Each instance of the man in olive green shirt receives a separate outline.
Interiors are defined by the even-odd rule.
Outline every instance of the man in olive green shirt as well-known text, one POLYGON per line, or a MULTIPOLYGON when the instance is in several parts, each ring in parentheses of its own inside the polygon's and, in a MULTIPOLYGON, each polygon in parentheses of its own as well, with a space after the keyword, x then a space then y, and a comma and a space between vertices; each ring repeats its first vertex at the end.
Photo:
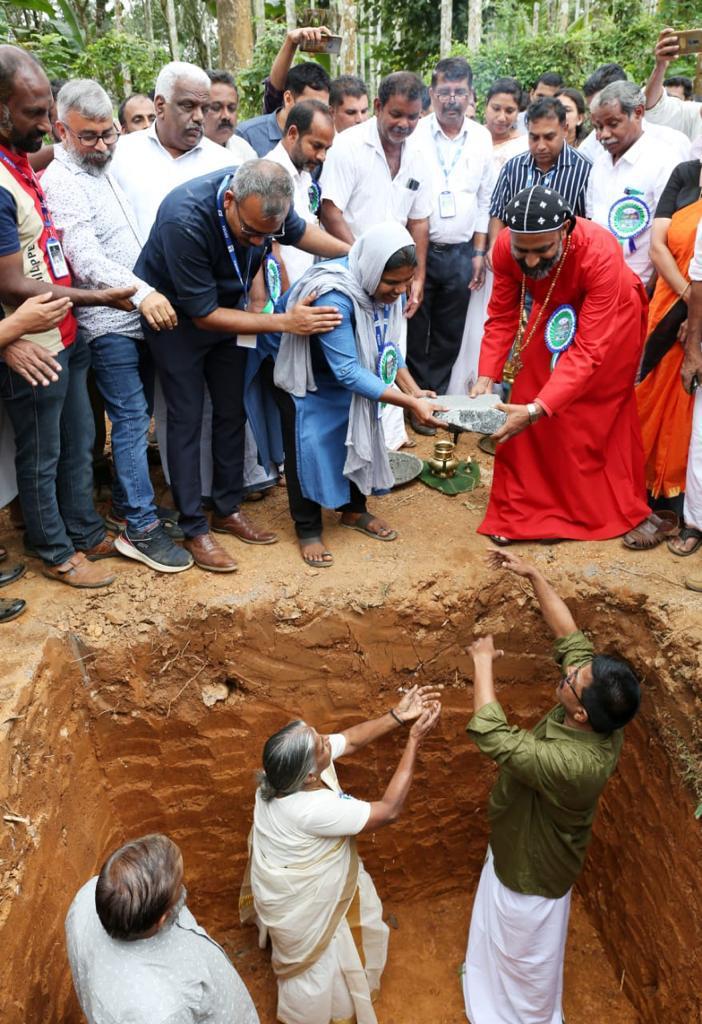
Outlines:
POLYGON ((495 695, 492 661, 503 653, 494 649, 492 637, 480 638, 470 648, 474 663, 474 714, 466 730, 481 751, 498 763, 501 772, 489 800, 490 843, 473 908, 464 976, 465 1011, 471 1024, 561 1024, 563 962, 571 889, 583 866, 599 796, 616 766, 623 742, 622 727, 635 716, 640 700, 639 682, 630 663, 618 657, 596 654, 590 641, 579 631, 567 606, 537 569, 508 552, 494 551, 488 556, 492 568, 508 570, 530 581, 545 621, 555 635, 555 658, 563 674, 556 690, 558 703, 531 731, 510 726, 495 695))

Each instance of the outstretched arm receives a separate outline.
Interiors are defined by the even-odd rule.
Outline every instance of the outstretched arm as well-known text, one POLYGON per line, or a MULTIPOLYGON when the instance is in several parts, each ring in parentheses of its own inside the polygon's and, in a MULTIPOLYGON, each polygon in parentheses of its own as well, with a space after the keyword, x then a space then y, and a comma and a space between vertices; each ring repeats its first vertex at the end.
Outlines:
POLYGON ((488 563, 492 569, 506 569, 528 580, 531 584, 545 622, 557 638, 568 636, 577 630, 577 626, 569 609, 563 600, 535 566, 520 559, 510 552, 491 550, 488 554, 488 563))
POLYGON ((401 812, 411 785, 417 755, 421 742, 439 718, 441 707, 439 701, 431 701, 411 728, 405 749, 397 768, 380 801, 372 801, 370 815, 362 832, 372 831, 395 821, 401 812))
POLYGON ((343 756, 348 756, 394 729, 414 721, 440 696, 439 692, 430 686, 419 687, 415 686, 406 692, 394 708, 378 718, 353 726, 342 733, 346 741, 346 745, 343 756))

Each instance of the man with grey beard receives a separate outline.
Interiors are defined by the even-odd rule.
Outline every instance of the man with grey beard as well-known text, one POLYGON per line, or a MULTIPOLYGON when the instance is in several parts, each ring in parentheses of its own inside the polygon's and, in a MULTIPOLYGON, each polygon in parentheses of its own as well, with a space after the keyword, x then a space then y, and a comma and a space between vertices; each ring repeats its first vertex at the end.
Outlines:
POLYGON ((649 517, 644 481, 642 444, 634 391, 634 381, 646 333, 647 301, 642 283, 625 263, 619 243, 606 229, 574 214, 564 197, 552 189, 534 185, 518 192, 504 210, 507 227, 494 242, 494 282, 473 396, 491 393, 494 382, 503 381, 511 387, 508 402, 497 407, 507 414, 503 427, 493 436, 498 443, 492 489, 486 517, 478 529, 500 546, 514 541, 553 540, 605 540, 638 528, 652 537, 666 527, 656 516, 649 517), (532 298, 531 313, 526 313, 527 296, 532 298))
POLYGON ((194 562, 187 552, 175 545, 158 517, 147 464, 147 434, 150 420, 140 369, 144 351, 141 317, 156 331, 172 329, 178 321, 169 301, 131 272, 143 245, 137 222, 126 196, 108 172, 118 137, 109 96, 96 81, 74 80, 66 83, 58 94, 56 130, 62 141, 56 148, 54 160, 43 176, 43 186, 75 278, 83 287, 130 286, 135 289, 132 312, 100 308, 85 308, 78 313, 79 326, 90 344, 92 367, 112 425, 111 443, 116 475, 109 521, 123 527, 114 544, 116 552, 139 561, 160 572, 175 573, 189 569, 194 562))

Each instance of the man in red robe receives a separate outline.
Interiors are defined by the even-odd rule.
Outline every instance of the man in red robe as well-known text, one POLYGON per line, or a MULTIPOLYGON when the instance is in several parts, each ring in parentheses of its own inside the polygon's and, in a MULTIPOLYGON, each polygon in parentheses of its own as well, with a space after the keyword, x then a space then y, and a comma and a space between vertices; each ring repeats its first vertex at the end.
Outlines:
POLYGON ((479 531, 502 543, 543 539, 600 540, 619 536, 643 525, 653 530, 646 501, 643 452, 634 394, 634 381, 646 333, 647 298, 640 280, 626 267, 618 241, 600 225, 573 216, 565 200, 554 191, 538 186, 522 190, 508 205, 507 226, 498 237, 492 256, 494 282, 473 396, 490 392, 494 381, 513 381, 505 425, 498 431, 494 478, 487 513, 479 531), (528 320, 521 330, 527 293, 534 300, 528 320))

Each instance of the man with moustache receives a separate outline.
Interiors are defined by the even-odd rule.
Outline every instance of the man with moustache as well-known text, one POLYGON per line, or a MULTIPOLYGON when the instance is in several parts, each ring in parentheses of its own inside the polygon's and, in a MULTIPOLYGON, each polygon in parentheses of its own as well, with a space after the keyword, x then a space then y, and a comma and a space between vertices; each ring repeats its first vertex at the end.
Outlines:
POLYGON ((647 329, 647 300, 641 280, 626 266, 618 242, 605 228, 575 216, 558 192, 534 185, 518 193, 504 211, 508 226, 496 239, 493 258, 494 282, 473 396, 490 393, 496 380, 512 384, 511 397, 502 408, 508 420, 494 436, 498 442, 493 483, 486 516, 478 530, 500 545, 518 541, 560 539, 601 540, 619 536, 647 521, 649 514, 645 492, 642 443, 634 394, 634 382, 647 329), (531 314, 526 318, 527 294, 532 300, 531 314))
MULTIPOLYGON (((321 202, 321 191, 315 179, 323 166, 328 152, 334 140, 334 127, 332 114, 329 107, 317 100, 304 100, 295 104, 288 115, 284 137, 266 158, 281 165, 291 176, 295 192, 293 206, 296 213, 307 223, 318 225, 321 202)), ((280 255, 286 270, 289 283, 293 285, 314 262, 314 256, 293 246, 280 246, 280 255)))
MULTIPOLYGON (((14 430, 16 445, 15 468, 28 548, 43 561, 43 575, 73 587, 94 588, 108 586, 115 578, 93 562, 114 554, 114 547, 93 504, 92 449, 95 429, 85 383, 90 359, 85 341, 78 337, 75 318, 70 310, 57 323, 5 345, 0 364, 0 393, 14 430)), ((27 52, 12 46, 0 46, 0 299, 7 316, 29 297, 50 293, 56 299, 69 299, 74 306, 108 306, 131 310, 134 287, 106 288, 88 291, 73 287, 71 273, 43 190, 29 163, 27 154, 39 152, 44 135, 51 131, 50 112, 54 103, 50 83, 38 61, 27 52)))
POLYGON ((115 541, 117 551, 162 573, 177 573, 192 566, 192 556, 175 545, 159 520, 147 460, 147 437, 150 419, 140 369, 144 354, 141 315, 155 332, 175 327, 177 319, 169 300, 132 273, 143 243, 128 201, 108 172, 117 141, 112 122, 112 106, 109 96, 95 80, 76 80, 65 83, 57 98, 57 131, 62 142, 42 182, 76 280, 86 288, 103 282, 135 288, 132 312, 96 308, 77 311, 78 323, 90 345, 92 368, 112 426, 111 445, 116 477, 113 487, 111 518, 126 525, 115 541))
MULTIPOLYGON (((344 131, 338 136, 325 164, 321 179, 322 197, 322 224, 329 233, 351 245, 365 230, 379 223, 394 220, 407 228, 416 245, 417 267, 405 310, 405 318, 412 318, 423 300, 429 233, 429 217, 432 211, 431 181, 424 154, 406 144, 420 121, 423 82, 414 73, 402 71, 390 74, 381 81, 374 104, 374 117, 344 131)), ((389 448, 395 449, 407 442, 401 409, 386 407, 383 418, 386 441, 389 448)), ((405 355, 406 334, 403 330, 403 338, 393 339, 405 355)))
MULTIPOLYGON (((490 200, 495 181, 492 141, 487 129, 467 118, 466 113, 472 94, 472 70, 465 59, 454 57, 439 61, 432 75, 431 95, 434 113, 420 122, 408 145, 422 155, 430 170, 433 196, 433 208, 429 223, 429 242, 423 303, 408 324, 408 366, 420 388, 446 394, 452 368, 460 349, 471 289, 481 288, 483 282, 490 200)), ((412 420, 414 432, 434 434, 437 430, 412 420)))
POLYGON ((208 69, 207 74, 211 81, 210 98, 205 117, 205 136, 217 145, 225 146, 231 154, 231 163, 238 164, 257 157, 255 150, 244 140, 234 134, 237 126, 239 99, 238 90, 233 76, 227 71, 220 69, 208 69))

